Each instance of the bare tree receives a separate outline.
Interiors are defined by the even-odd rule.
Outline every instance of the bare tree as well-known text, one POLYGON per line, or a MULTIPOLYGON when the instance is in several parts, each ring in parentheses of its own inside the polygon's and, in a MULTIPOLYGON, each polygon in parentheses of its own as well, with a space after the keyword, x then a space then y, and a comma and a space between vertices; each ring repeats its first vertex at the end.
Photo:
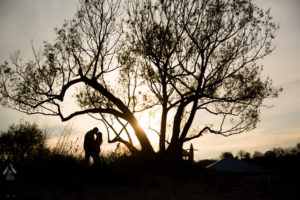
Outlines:
POLYGON ((166 0, 154 2, 150 0, 140 1, 132 1, 128 10, 129 19, 128 24, 131 30, 127 37, 128 49, 135 58, 140 58, 142 67, 141 78, 146 81, 147 85, 158 101, 162 111, 160 132, 160 151, 165 151, 166 127, 169 112, 173 113, 171 140, 167 150, 177 155, 181 152, 183 143, 199 137, 204 133, 209 132, 226 136, 237 134, 253 129, 258 122, 260 109, 264 99, 268 97, 276 97, 279 90, 274 89, 270 79, 262 80, 261 75, 262 68, 257 66, 256 62, 273 52, 272 42, 277 26, 273 21, 269 11, 264 12, 249 1, 218 1, 200 0, 184 1, 179 0, 171 1, 166 0), (205 111, 216 118, 218 125, 209 124, 199 129, 197 133, 189 134, 197 112, 205 111))
MULTIPOLYGON (((12 66, 6 62, 1 65, 0 89, 2 105, 30 114, 40 114, 60 117, 63 122, 76 116, 87 114, 102 121, 106 125, 108 133, 113 133, 115 138, 109 138, 109 142, 120 142, 126 145, 131 152, 154 153, 153 147, 137 120, 136 114, 146 111, 155 111, 160 114, 160 129, 150 128, 159 135, 159 152, 165 152, 176 157, 181 156, 183 144, 199 137, 208 132, 228 136, 252 130, 259 120, 260 109, 264 99, 277 96, 280 90, 273 87, 270 79, 263 80, 261 76, 262 68, 256 63, 273 51, 272 41, 278 26, 273 22, 269 11, 263 11, 249 0, 222 0, 218 1, 202 0, 141 0, 128 0, 123 11, 120 0, 81 0, 81 6, 73 20, 65 23, 62 28, 56 29, 57 37, 53 44, 44 43, 44 53, 40 54, 33 49, 34 59, 22 64, 18 53, 12 57, 12 66), (63 111, 62 103, 68 91, 75 86, 79 89, 76 98, 81 109, 66 116, 63 111), (208 123, 202 127, 193 127, 196 115, 205 112, 215 118, 215 123, 208 123), (141 148, 134 145, 128 129, 131 126, 140 144, 141 148), (120 77, 115 81, 112 77, 120 77)), ((199 120, 206 121, 204 116, 199 120)))

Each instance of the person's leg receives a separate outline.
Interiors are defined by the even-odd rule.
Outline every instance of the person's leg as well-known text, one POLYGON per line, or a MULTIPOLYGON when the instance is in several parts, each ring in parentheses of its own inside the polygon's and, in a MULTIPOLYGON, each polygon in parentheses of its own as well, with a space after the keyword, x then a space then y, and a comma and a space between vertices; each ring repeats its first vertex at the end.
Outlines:
POLYGON ((87 152, 85 152, 85 163, 88 164, 89 164, 89 160, 91 155, 87 152))
POLYGON ((98 164, 100 160, 99 153, 99 151, 95 151, 95 153, 94 151, 92 155, 94 163, 94 164, 98 164))
POLYGON ((6 181, 6 198, 12 198, 13 192, 13 182, 11 181, 6 181))

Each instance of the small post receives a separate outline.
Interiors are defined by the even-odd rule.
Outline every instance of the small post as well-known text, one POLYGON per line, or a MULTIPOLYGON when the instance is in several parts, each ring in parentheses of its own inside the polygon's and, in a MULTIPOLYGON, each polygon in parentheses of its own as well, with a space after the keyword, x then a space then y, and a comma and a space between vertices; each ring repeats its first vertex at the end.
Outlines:
POLYGON ((188 160, 191 162, 195 161, 194 160, 194 151, 192 143, 191 142, 188 156, 188 160))

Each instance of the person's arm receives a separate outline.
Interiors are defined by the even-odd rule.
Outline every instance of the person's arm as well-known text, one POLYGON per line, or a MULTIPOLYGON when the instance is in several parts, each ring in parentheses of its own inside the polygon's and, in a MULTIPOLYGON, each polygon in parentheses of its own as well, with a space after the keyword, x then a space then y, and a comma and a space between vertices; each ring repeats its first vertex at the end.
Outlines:
POLYGON ((12 166, 11 168, 13 173, 16 174, 17 172, 12 166))
POLYGON ((7 166, 3 173, 3 175, 6 175, 8 169, 7 166))

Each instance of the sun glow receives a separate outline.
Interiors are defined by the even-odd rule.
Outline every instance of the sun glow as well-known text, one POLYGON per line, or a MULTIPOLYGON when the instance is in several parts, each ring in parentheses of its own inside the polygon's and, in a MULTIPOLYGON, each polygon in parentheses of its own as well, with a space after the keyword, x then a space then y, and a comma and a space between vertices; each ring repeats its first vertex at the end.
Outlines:
POLYGON ((158 133, 159 129, 159 123, 155 115, 153 116, 148 113, 138 116, 137 117, 139 124, 141 127, 145 132, 148 138, 155 149, 158 148, 159 141, 159 137, 158 133))

